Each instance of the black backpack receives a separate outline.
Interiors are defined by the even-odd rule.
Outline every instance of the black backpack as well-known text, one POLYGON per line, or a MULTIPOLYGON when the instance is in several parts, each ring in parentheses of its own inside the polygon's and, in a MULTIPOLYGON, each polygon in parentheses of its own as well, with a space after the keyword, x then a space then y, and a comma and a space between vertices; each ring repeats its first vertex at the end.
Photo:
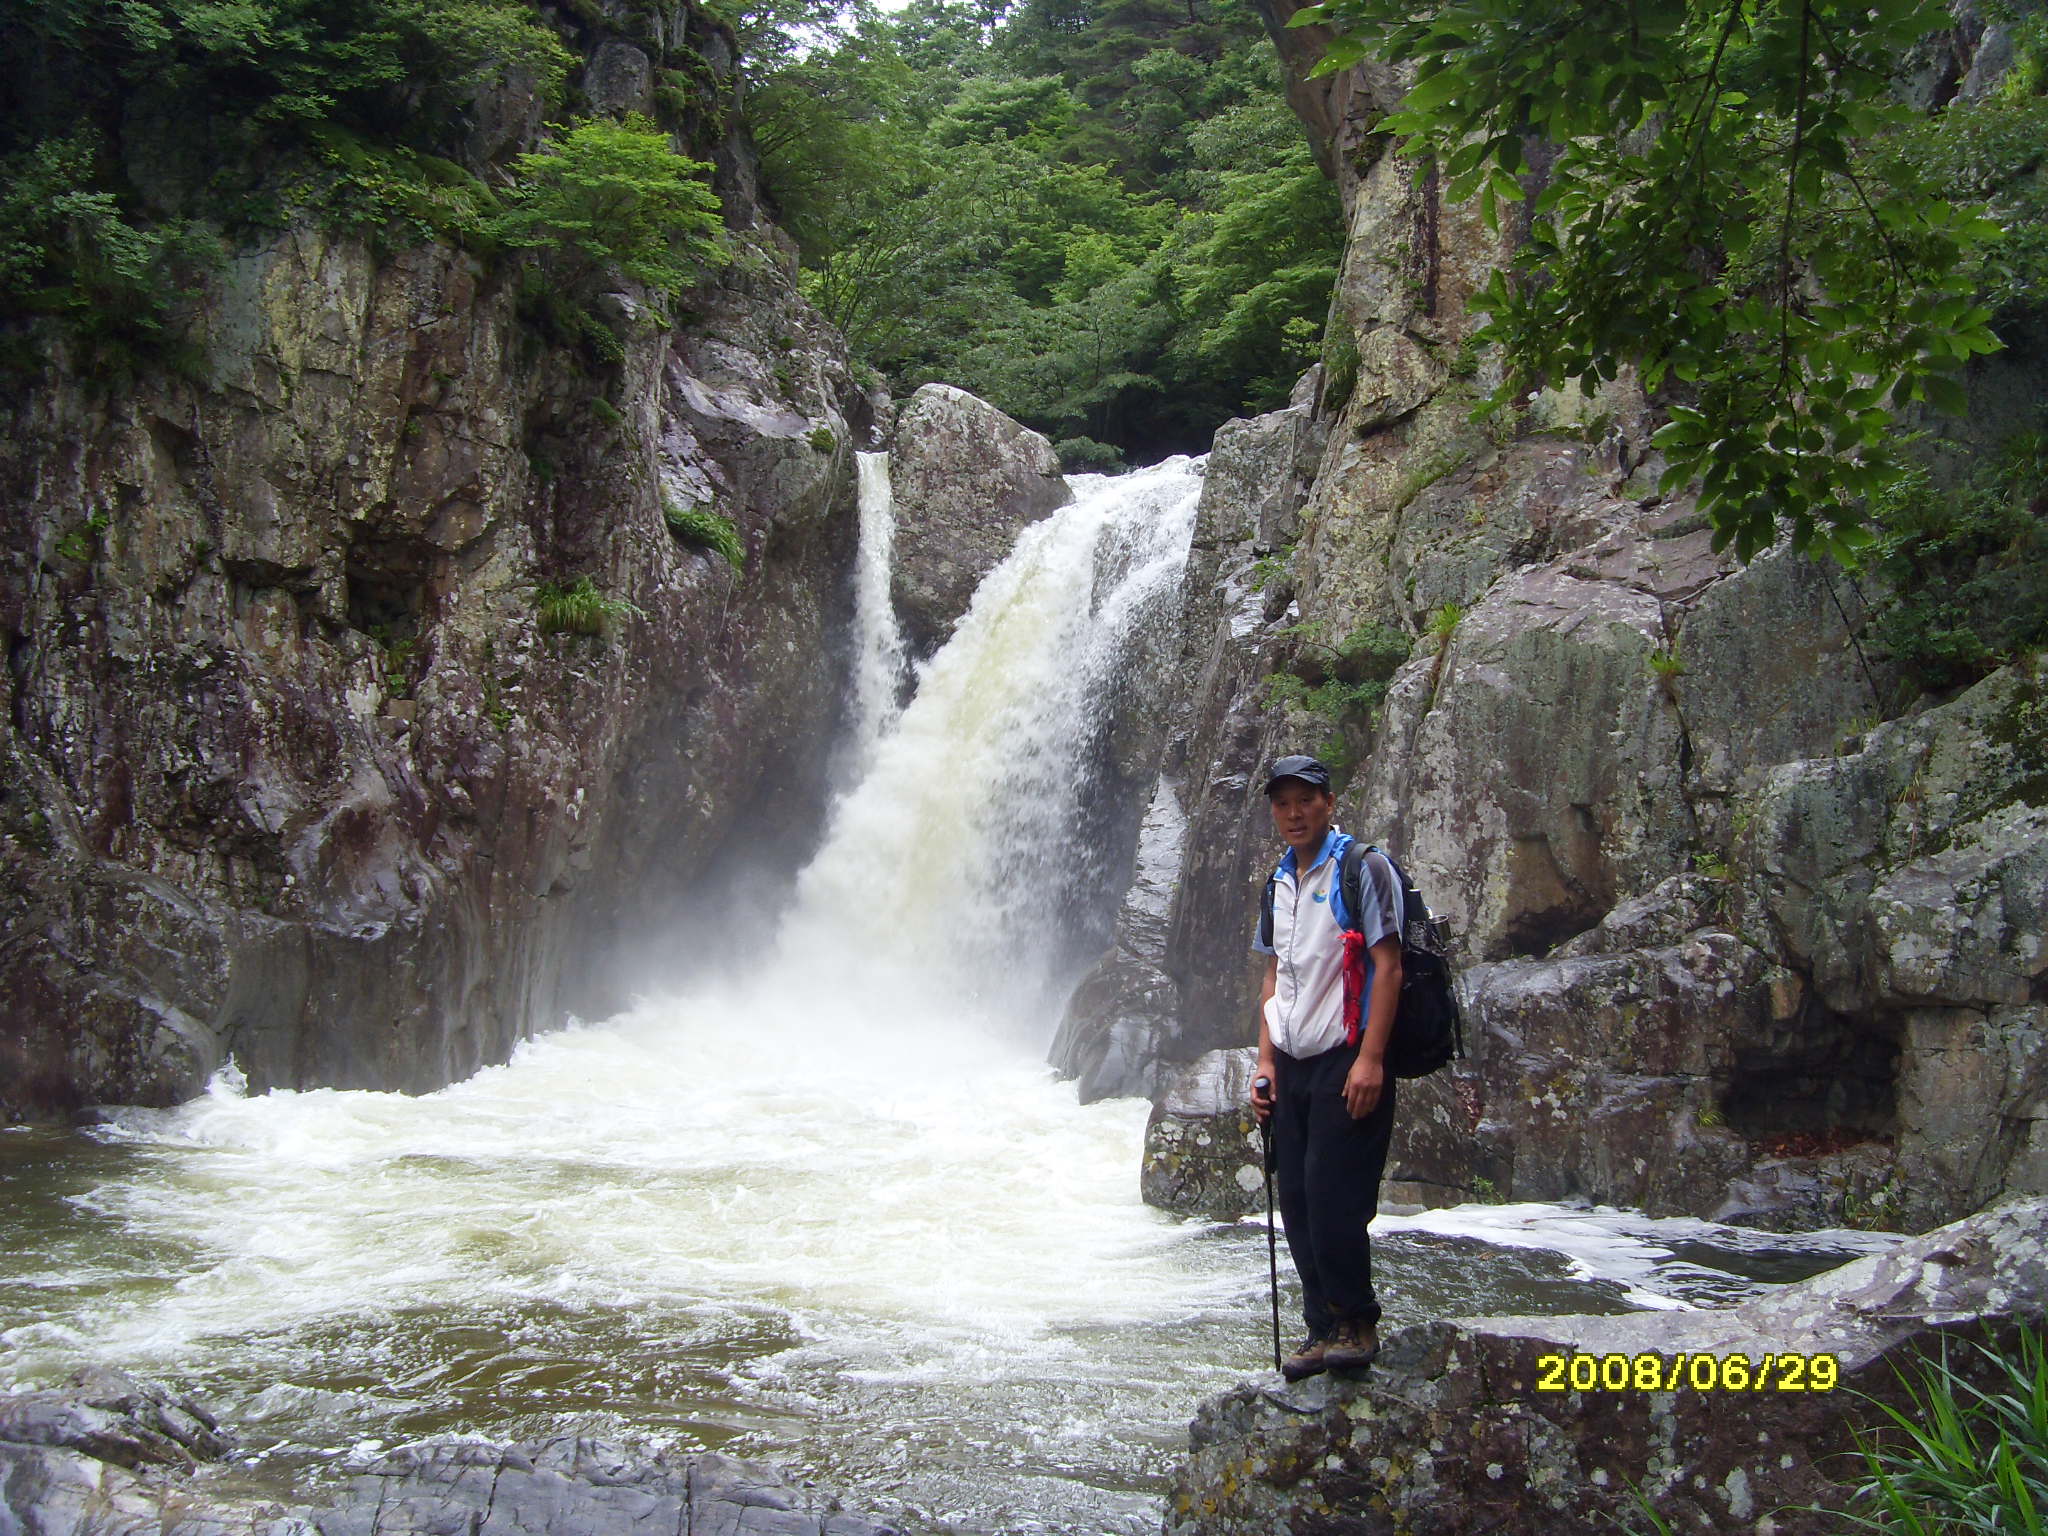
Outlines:
MULTIPOLYGON (((1342 904, 1341 925, 1359 932, 1356 915, 1362 904, 1362 866, 1366 852, 1380 852, 1395 873, 1403 895, 1402 950, 1403 984, 1385 1062, 1388 1071, 1397 1078, 1417 1078, 1433 1073, 1454 1059, 1462 1059, 1462 1020, 1449 960, 1448 938, 1442 921, 1434 916, 1405 872, 1384 850, 1352 838, 1340 861, 1338 895, 1342 904)), ((1271 935, 1275 877, 1268 876, 1262 904, 1261 934, 1271 935)))

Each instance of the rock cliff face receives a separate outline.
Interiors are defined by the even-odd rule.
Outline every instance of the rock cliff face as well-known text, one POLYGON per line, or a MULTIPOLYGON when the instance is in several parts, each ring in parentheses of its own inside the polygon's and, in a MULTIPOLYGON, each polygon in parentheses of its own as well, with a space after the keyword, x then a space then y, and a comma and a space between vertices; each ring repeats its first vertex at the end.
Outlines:
MULTIPOLYGON (((1339 823, 1389 847, 1455 929, 1465 960, 1468 1060, 1408 1091, 1390 1172, 1396 1198, 1573 1197, 1791 1226, 1851 1218, 1926 1224, 1959 1216, 2000 1195, 2048 1190, 2048 954, 2040 943, 2048 731, 2038 659, 1879 726, 1900 680, 1858 645, 1867 589, 1780 547, 1743 566, 1717 555, 1691 501, 1658 494, 1654 407, 1626 377, 1588 398, 1540 395, 1482 429, 1469 411, 1496 380, 1466 303, 1508 246, 1395 156, 1374 125, 1400 94, 1390 72, 1366 68, 1290 87, 1343 194, 1351 235, 1332 306, 1332 346, 1287 411, 1218 433, 1189 593, 1185 696, 1165 756, 1172 823, 1186 826, 1165 923, 1133 921, 1076 997, 1055 1058, 1093 1093, 1156 1093, 1147 1188, 1174 1207, 1227 1213, 1246 1145, 1230 1090, 1243 1071, 1204 1053, 1249 1046, 1257 986, 1247 941, 1274 842, 1258 789, 1262 764, 1282 751, 1311 750, 1350 764, 1339 823), (1200 1131, 1216 1165, 1183 1174, 1200 1131)), ((1318 49, 1282 0, 1267 8, 1284 58, 1304 70, 1318 49)))
MULTIPOLYGON (((792 259, 757 207, 744 143, 716 150, 735 260, 663 325, 632 291, 600 301, 624 355, 609 365, 544 342, 522 318, 506 274, 441 244, 384 254, 302 227, 237 255, 202 304, 208 370, 112 390, 61 365, 9 408, 0 456, 0 621, 8 643, 7 714, 0 731, 0 1116, 47 1115, 93 1101, 164 1103, 190 1093, 232 1052, 257 1086, 319 1084, 428 1090, 502 1056, 525 1033, 608 999, 610 943, 629 912, 660 911, 701 882, 738 837, 766 857, 816 823, 825 734, 837 711, 836 623, 851 540, 850 450, 871 414, 834 336, 795 294, 792 259), (617 603, 598 635, 549 631, 545 588, 584 579, 617 603), (664 512, 692 507, 731 521, 745 552, 741 568, 673 533, 664 512)), ((585 94, 639 107, 650 88, 645 24, 624 13, 588 50, 585 94)), ((660 24, 723 36, 677 7, 660 24)), ((513 143, 533 124, 499 101, 513 143)))

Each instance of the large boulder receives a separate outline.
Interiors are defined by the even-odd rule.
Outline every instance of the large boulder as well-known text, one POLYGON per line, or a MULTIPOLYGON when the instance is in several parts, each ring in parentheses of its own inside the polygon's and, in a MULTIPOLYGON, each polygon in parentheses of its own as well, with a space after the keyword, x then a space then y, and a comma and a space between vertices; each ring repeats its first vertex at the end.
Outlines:
POLYGON ((1049 441, 970 393, 942 384, 927 384, 915 392, 898 413, 891 448, 890 477, 896 520, 892 595, 905 639, 914 656, 928 656, 948 638, 984 576, 1009 554, 1021 529, 1073 499, 1049 441))
POLYGON ((1048 1059, 1060 1074, 1075 1078, 1081 1102, 1149 1092, 1171 1045, 1162 1036, 1174 1014, 1178 993, 1163 971, 1169 915, 1180 875, 1186 829, 1175 783, 1161 775, 1140 827, 1133 876, 1115 920, 1112 948, 1086 974, 1069 1001, 1048 1059))
POLYGON ((1561 560, 1505 578, 1462 620, 1439 654, 1410 662, 1395 679, 1358 826, 1385 837, 1434 905, 1447 911, 1471 958, 1537 953, 1595 924, 1623 895, 1654 881, 1678 863, 1692 830, 1680 763, 1683 726, 1648 664, 1666 639, 1659 597, 1623 583, 1588 578, 1561 560))
POLYGON ((2038 657, 2002 670, 1943 707, 1877 727, 1850 753, 1786 764, 1772 773, 1745 807, 1742 858, 1752 888, 1791 957, 1829 1009, 1886 1031, 1897 1047, 1898 1181, 1907 1219, 1939 1219, 2003 1194, 2048 1191, 2048 826, 2048 661, 2038 657))
POLYGON ((1171 1074, 1156 1099, 1146 1128, 1140 1187, 1146 1203, 1182 1215, 1228 1221, 1263 1210, 1263 1137, 1248 1103, 1250 1086, 1256 1066, 1256 1049, 1215 1050, 1171 1074))
POLYGON ((1258 417, 1234 419, 1217 428, 1210 451, 1197 516, 1195 546, 1198 553, 1219 557, 1232 546, 1247 546, 1264 555, 1294 542, 1300 533, 1299 513, 1309 493, 1324 435, 1306 404, 1297 404, 1258 417))
POLYGON ((1746 1146, 1723 1122, 1721 1107, 1740 1052, 1778 1023, 1790 1023, 1801 996, 1792 978, 1731 933, 1701 928, 1664 947, 1537 962, 1507 962, 1474 967, 1465 978, 1467 1039, 1474 1054, 1461 1069, 1474 1088, 1467 1101, 1478 1117, 1466 1135, 1434 1139, 1444 1164, 1419 1156, 1411 1135, 1404 1150, 1408 1177, 1456 1189, 1484 1176, 1499 1194, 1516 1199, 1588 1198, 1661 1212, 1706 1211, 1721 1203, 1729 1180, 1747 1167, 1746 1146))
POLYGON ((1619 1316, 1455 1318, 1389 1333, 1377 1364, 1359 1378, 1320 1377, 1296 1387, 1249 1382, 1204 1404, 1191 1428, 1191 1455, 1168 1475, 1168 1536, 1267 1536, 1276 1531, 1557 1536, 1642 1523, 1639 1497, 1669 1529, 1816 1535, 1840 1529, 1839 1511, 1860 1465, 1854 1435, 1881 1419, 1880 1404, 1905 1402, 1900 1366, 1938 1352, 1967 1375, 1981 1374, 1976 1342, 2011 1345, 2014 1328, 2048 1316, 2048 1200, 2032 1199, 1981 1215, 1729 1310, 1646 1311, 1619 1316))

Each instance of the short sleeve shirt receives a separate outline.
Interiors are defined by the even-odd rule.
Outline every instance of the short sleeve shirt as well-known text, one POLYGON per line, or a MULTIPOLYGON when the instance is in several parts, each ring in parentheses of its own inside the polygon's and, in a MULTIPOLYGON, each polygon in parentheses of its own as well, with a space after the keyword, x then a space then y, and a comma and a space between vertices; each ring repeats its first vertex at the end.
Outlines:
MULTIPOLYGON (((1275 871, 1272 932, 1256 934, 1253 949, 1276 958, 1275 992, 1264 1008, 1268 1034, 1274 1048, 1298 1060, 1343 1045, 1349 1028, 1343 1013, 1343 932, 1332 909, 1332 897, 1339 875, 1344 836, 1332 829, 1305 875, 1297 875, 1294 851, 1290 848, 1275 871)), ((1360 867, 1360 911, 1352 916, 1369 946, 1387 937, 1400 938, 1403 913, 1399 882, 1388 858, 1376 852, 1367 852, 1360 867)))

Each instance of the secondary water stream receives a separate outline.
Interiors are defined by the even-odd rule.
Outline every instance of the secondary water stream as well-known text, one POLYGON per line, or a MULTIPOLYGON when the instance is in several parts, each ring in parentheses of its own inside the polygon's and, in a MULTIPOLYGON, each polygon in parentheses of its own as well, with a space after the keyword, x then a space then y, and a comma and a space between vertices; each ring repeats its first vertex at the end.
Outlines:
MULTIPOLYGON (((0 1386, 48 1382, 97 1360, 207 1396, 246 1445, 244 1476, 277 1488, 319 1480, 384 1445, 451 1431, 501 1439, 571 1430, 764 1456, 918 1529, 1088 1532, 1156 1530, 1156 1482, 1198 1398, 1260 1368, 1265 1355, 1263 1233, 1174 1221, 1137 1201, 1143 1103, 1081 1105, 1041 1064, 1061 986, 1059 925, 1095 865, 1069 809, 1104 744, 1106 698, 1157 664, 1189 541, 1198 470, 1182 460, 1113 482, 1086 481, 1076 504, 1028 530, 898 714, 894 639, 869 612, 859 771, 771 949, 739 975, 705 972, 623 1015, 529 1042, 511 1062, 425 1098, 336 1090, 247 1096, 229 1071, 198 1101, 168 1112, 129 1111, 87 1135, 0 1133, 0 1386)), ((1487 1206, 1381 1222, 1381 1259, 1392 1317, 1715 1303, 1849 1256, 1853 1243, 1804 1245, 1615 1213, 1487 1206)))

